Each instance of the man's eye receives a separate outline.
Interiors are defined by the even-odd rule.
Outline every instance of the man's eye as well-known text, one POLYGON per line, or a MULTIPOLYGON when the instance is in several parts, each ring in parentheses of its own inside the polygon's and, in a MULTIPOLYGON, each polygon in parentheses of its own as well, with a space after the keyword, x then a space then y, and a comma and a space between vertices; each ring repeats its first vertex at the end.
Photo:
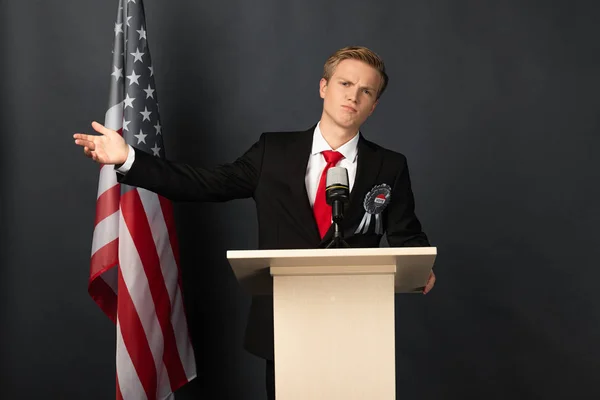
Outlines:
POLYGON ((371 91, 367 89, 365 89, 364 92, 366 94, 370 96, 371 96, 371 91))
POLYGON ((340 82, 341 85, 346 86, 348 85, 348 82, 340 82))

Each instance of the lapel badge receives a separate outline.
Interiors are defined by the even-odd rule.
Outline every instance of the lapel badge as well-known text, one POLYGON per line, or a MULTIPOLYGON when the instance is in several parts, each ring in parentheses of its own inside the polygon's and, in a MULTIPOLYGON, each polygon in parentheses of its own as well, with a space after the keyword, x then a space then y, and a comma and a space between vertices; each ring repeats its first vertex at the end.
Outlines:
POLYGON ((375 217, 375 234, 382 235, 383 233, 382 220, 381 214, 390 202, 391 200, 391 187, 386 184, 381 184, 373 187, 365 196, 363 204, 365 211, 365 213, 358 227, 355 232, 355 234, 360 234, 358 233, 366 234, 370 226, 371 221, 373 214, 375 217))

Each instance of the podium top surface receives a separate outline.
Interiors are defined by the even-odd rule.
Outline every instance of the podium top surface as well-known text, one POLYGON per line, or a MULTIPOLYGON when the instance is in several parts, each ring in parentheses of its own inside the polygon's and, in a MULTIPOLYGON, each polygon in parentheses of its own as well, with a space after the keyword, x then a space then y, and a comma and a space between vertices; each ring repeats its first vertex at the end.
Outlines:
POLYGON ((292 262, 299 260, 309 260, 316 263, 323 262, 331 263, 341 259, 345 264, 349 258, 354 262, 362 262, 363 257, 367 258, 371 261, 383 263, 398 257, 411 256, 435 256, 437 253, 437 247, 391 247, 387 248, 347 248, 325 249, 302 249, 280 250, 233 250, 227 251, 227 258, 230 260, 268 260, 272 261, 280 259, 292 262))
POLYGON ((335 267, 358 268, 364 273, 368 273, 370 268, 381 266, 395 266, 395 292, 409 292, 418 291, 425 283, 433 266, 437 253, 437 247, 390 247, 383 248, 308 249, 276 250, 232 250, 227 252, 227 258, 240 284, 252 294, 267 294, 272 292, 272 284, 271 267, 290 268, 311 268, 328 267, 330 271, 335 271, 335 267))

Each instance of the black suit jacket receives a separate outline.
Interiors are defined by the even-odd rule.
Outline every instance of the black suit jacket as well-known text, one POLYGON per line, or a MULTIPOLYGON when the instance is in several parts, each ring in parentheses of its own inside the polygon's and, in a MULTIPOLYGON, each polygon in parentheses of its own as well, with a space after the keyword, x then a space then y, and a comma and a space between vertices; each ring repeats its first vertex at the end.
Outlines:
MULTIPOLYGON (((174 201, 203 201, 218 202, 251 197, 255 200, 258 219, 259 249, 312 249, 326 246, 332 236, 332 228, 321 241, 305 187, 305 174, 311 150, 314 127, 306 131, 298 132, 263 133, 258 141, 242 156, 232 163, 219 166, 210 170, 163 160, 138 150, 135 155, 135 161, 126 175, 117 174, 119 182, 148 189, 174 201)), ((375 233, 375 225, 372 221, 366 233, 354 234, 365 213, 363 202, 366 195, 375 185, 386 184, 391 187, 391 199, 382 214, 383 231, 391 247, 414 246, 429 246, 429 242, 414 212, 414 201, 406 159, 402 154, 385 149, 360 136, 358 144, 357 172, 348 207, 341 227, 346 241, 352 248, 378 247, 382 236, 375 233)), ((247 324, 245 343, 246 350, 262 358, 273 359, 273 305, 271 296, 254 296, 247 324)))

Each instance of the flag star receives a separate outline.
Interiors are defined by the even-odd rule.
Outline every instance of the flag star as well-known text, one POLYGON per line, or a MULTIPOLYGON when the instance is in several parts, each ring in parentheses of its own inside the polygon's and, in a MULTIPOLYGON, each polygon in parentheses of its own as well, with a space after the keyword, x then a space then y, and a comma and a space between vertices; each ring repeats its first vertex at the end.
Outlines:
POLYGON ((155 156, 160 156, 160 152, 161 148, 157 146, 157 143, 154 144, 156 145, 152 148, 151 149, 153 152, 155 156))
POLYGON ((112 74, 111 75, 115 77, 117 81, 121 78, 123 77, 122 68, 117 68, 117 66, 113 66, 114 70, 112 74))
POLYGON ((131 122, 132 121, 128 121, 124 119, 123 122, 123 131, 128 131, 128 126, 131 122))
POLYGON ((134 55, 134 63, 138 61, 143 62, 142 60, 142 56, 146 53, 140 53, 139 49, 140 48, 136 47, 136 52, 134 53, 130 53, 133 57, 134 55))
POLYGON ((134 135, 138 140, 138 146, 141 143, 146 143, 145 140, 146 136, 148 136, 146 133, 145 135, 141 129, 138 135, 134 135))
POLYGON ((150 98, 150 97, 154 99, 153 94, 153 92, 156 90, 151 88, 150 84, 149 84, 147 89, 142 89, 146 92, 147 96, 146 99, 150 98))
POLYGON ((154 70, 152 65, 147 68, 150 70, 150 76, 153 76, 154 70))
POLYGON ((150 117, 151 111, 148 111, 146 106, 145 105, 145 110, 139 113, 143 115, 143 119, 142 122, 146 120, 150 121, 150 117))
POLYGON ((123 33, 122 26, 124 24, 120 23, 115 23, 115 29, 114 27, 115 35, 116 37, 119 33, 123 33))
POLYGON ((161 126, 159 121, 158 120, 156 125, 154 125, 154 126, 156 130, 156 135, 162 134, 161 133, 162 126, 161 126))
POLYGON ((143 26, 142 25, 140 30, 137 30, 138 34, 140 35, 139 40, 143 39, 141 38, 147 39, 146 35, 146 31, 145 31, 143 26))
POLYGON ((135 83, 139 85, 138 78, 142 75, 136 75, 134 70, 132 70, 132 74, 128 76, 127 75, 127 79, 130 79, 130 84, 131 86, 134 82, 135 83))
POLYGON ((129 95, 127 92, 126 98, 124 100, 124 108, 126 109, 128 107, 134 108, 133 105, 133 101, 136 99, 134 98, 129 97, 129 95))
POLYGON ((129 22, 131 18, 134 18, 131 16, 127 16, 127 18, 126 25, 129 26, 130 26, 129 22))

